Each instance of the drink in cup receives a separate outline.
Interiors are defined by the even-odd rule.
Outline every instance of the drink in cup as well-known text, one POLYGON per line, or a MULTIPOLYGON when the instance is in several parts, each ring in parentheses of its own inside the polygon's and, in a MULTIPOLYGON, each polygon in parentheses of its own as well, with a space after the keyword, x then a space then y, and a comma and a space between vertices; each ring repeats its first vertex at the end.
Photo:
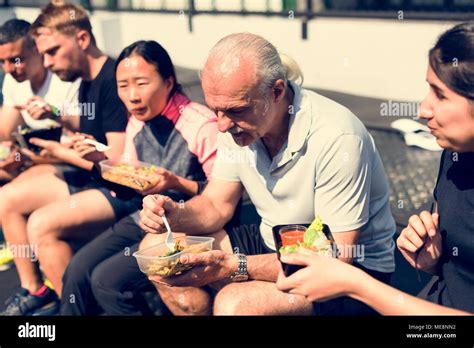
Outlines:
POLYGON ((304 232, 308 229, 304 226, 300 225, 289 225, 279 229, 279 232, 281 240, 282 246, 285 246, 296 245, 299 243, 303 243, 304 241, 304 232))
MULTIPOLYGON (((304 234, 307 228, 302 225, 286 225, 278 229, 279 241, 277 248, 278 251, 282 246, 288 246, 297 245, 304 242, 304 234)), ((282 262, 282 267, 285 275, 288 276, 292 274, 303 267, 298 265, 290 265, 282 262)), ((279 251, 278 253, 279 257, 280 257, 279 251)))

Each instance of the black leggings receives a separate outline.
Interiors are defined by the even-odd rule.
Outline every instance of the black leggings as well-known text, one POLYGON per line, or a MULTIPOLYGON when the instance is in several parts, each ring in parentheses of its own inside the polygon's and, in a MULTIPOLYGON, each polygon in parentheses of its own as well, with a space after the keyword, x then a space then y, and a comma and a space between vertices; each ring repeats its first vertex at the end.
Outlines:
POLYGON ((138 265, 132 254, 138 249, 139 243, 144 238, 144 233, 134 221, 131 216, 127 216, 115 224, 81 249, 72 259, 63 277, 63 286, 61 304, 61 315, 96 315, 102 312, 111 315, 153 315, 142 294, 146 291, 154 290, 153 286, 144 274, 140 272, 138 265))

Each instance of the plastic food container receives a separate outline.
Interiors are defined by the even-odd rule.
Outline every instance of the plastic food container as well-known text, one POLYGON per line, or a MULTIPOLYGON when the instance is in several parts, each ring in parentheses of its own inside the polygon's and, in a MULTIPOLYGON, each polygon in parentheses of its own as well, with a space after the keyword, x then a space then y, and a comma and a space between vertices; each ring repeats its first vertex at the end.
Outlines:
POLYGON ((184 250, 181 251, 170 256, 162 256, 170 251, 164 242, 136 252, 133 255, 137 260, 140 270, 148 276, 157 275, 164 277, 168 277, 192 268, 190 265, 184 265, 179 262, 179 259, 181 255, 189 253, 199 253, 212 250, 213 243, 216 238, 208 237, 184 236, 173 239, 176 244, 179 240, 180 246, 184 246, 184 250))
POLYGON ((138 191, 146 191, 157 185, 159 181, 159 176, 155 171, 155 166, 151 164, 139 161, 135 161, 131 160, 127 161, 123 160, 104 160, 99 163, 101 170, 101 174, 102 178, 108 181, 132 188, 138 191))
POLYGON ((22 144, 22 142, 32 151, 37 153, 41 152, 42 148, 29 143, 30 138, 37 138, 47 140, 55 141, 59 142, 61 137, 62 131, 62 125, 57 127, 52 127, 52 128, 33 130, 28 128, 24 128, 16 135, 18 143, 22 144))

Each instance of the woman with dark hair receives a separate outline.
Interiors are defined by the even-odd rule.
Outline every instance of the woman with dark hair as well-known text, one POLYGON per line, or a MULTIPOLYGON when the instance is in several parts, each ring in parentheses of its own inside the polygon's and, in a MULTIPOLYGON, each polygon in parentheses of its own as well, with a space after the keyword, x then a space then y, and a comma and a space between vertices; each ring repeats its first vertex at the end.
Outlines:
POLYGON ((382 314, 393 315, 432 315, 474 313, 474 22, 467 22, 458 25, 443 33, 429 53, 427 79, 430 89, 420 107, 420 117, 427 120, 427 124, 440 146, 444 148, 437 182, 434 193, 437 209, 433 212, 424 211, 420 214, 411 216, 406 227, 401 233, 397 241, 398 248, 407 261, 414 267, 439 277, 430 290, 427 298, 430 302, 405 294, 376 280, 359 270, 337 260, 295 255, 283 260, 287 263, 305 265, 306 267, 287 278, 281 275, 277 284, 280 290, 307 296, 311 301, 321 301, 340 296, 349 296, 364 302, 382 314))
MULTIPOLYGON (((126 131, 125 149, 122 157, 126 160, 137 160, 152 164, 157 167, 154 171, 161 177, 156 186, 146 191, 137 192, 117 185, 108 185, 106 181, 99 179, 101 184, 111 190, 123 209, 120 217, 104 216, 106 226, 101 230, 87 227, 90 221, 83 221, 81 225, 82 234, 71 234, 69 226, 41 235, 31 235, 29 239, 40 246, 39 262, 48 266, 42 268, 62 299, 62 311, 67 314, 94 314, 98 308, 94 298, 92 284, 104 289, 113 284, 111 289, 114 308, 110 310, 104 305, 106 312, 121 312, 121 307, 125 307, 124 314, 145 313, 148 309, 143 302, 123 293, 124 289, 119 286, 123 273, 132 275, 135 268, 136 276, 129 285, 149 284, 148 279, 139 272, 137 263, 131 255, 143 237, 143 233, 138 224, 138 215, 143 195, 160 193, 182 202, 201 192, 212 170, 216 154, 217 120, 213 112, 204 106, 190 101, 181 91, 170 56, 160 44, 154 41, 137 41, 124 49, 117 60, 115 69, 118 95, 130 114, 126 131), (72 241, 82 245, 96 237, 73 257, 72 241)), ((102 202, 96 202, 80 209, 69 209, 66 214, 73 225, 87 209, 100 210, 102 202)), ((34 143, 48 149, 48 142, 37 139, 34 143)), ((90 190, 80 193, 87 195, 90 190)))
MULTIPOLYGON (((192 102, 181 92, 171 60, 165 49, 155 41, 138 41, 125 48, 117 59, 116 70, 118 93, 131 115, 126 132, 125 156, 129 159, 135 159, 160 166, 157 170, 162 177, 157 186, 140 194, 148 194, 160 192, 174 199, 182 202, 201 192, 212 169, 216 154, 217 124, 215 115, 205 106, 192 102)), ((137 262, 132 255, 138 248, 139 242, 144 238, 144 233, 138 225, 139 217, 137 212, 122 219, 83 248, 74 256, 63 277, 63 288, 61 302, 61 313, 67 315, 95 314, 99 313, 136 315, 152 314, 142 296, 142 291, 152 287, 146 276, 140 272, 137 262)))

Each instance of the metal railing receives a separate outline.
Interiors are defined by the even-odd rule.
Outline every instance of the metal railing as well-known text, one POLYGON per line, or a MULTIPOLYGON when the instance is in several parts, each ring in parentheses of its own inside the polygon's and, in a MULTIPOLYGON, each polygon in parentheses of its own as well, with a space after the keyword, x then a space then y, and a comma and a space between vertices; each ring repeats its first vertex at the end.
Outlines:
MULTIPOLYGON (((72 0, 72 2, 79 3, 90 10, 133 11, 146 11, 170 13, 175 13, 181 11, 195 15, 202 14, 250 14, 272 16, 286 16, 290 14, 299 17, 335 16, 376 17, 391 15, 400 11, 406 12, 407 16, 416 14, 420 19, 424 16, 430 20, 436 13, 441 19, 445 16, 456 15, 474 19, 474 0, 72 0)), ((50 0, 0 0, 0 6, 13 6, 40 7, 46 5, 50 0)))
MULTIPOLYGON (((75 3, 79 3, 92 12, 97 10, 143 12, 151 12, 184 15, 188 16, 189 30, 193 31, 193 17, 199 15, 236 15, 247 16, 251 15, 262 16, 276 16, 300 19, 302 26, 302 38, 306 40, 308 22, 313 19, 321 17, 380 18, 398 20, 436 20, 465 21, 474 19, 474 0, 69 0, 75 3)), ((0 6, 35 7, 41 7, 47 4, 50 0, 0 0, 0 6)))

